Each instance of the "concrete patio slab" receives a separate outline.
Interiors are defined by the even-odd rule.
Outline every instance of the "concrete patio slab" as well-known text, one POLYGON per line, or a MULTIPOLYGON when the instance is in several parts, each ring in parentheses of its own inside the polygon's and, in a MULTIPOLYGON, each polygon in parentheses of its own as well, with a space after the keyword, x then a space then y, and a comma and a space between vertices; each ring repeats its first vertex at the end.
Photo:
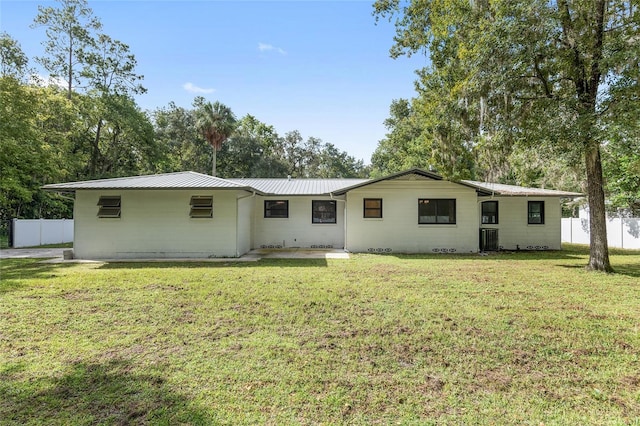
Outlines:
POLYGON ((286 248, 282 249, 253 249, 244 256, 255 256, 267 259, 350 259, 349 253, 342 249, 317 249, 295 248, 286 248))
POLYGON ((97 259, 93 260, 85 259, 63 259, 63 252, 69 248, 51 248, 49 249, 8 249, 0 251, 0 258, 38 258, 45 259, 41 263, 152 263, 167 262, 214 263, 237 262, 255 262, 261 259, 350 259, 349 253, 341 249, 308 249, 298 248, 276 249, 255 249, 238 258, 156 258, 134 259, 97 259))

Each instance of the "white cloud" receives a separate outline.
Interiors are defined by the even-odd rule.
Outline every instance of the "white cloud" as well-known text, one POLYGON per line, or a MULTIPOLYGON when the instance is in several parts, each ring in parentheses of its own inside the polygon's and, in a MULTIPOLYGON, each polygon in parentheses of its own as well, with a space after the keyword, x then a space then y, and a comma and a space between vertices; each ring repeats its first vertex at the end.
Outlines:
POLYGON ((191 93, 195 93, 208 94, 215 92, 215 89, 211 88, 202 88, 193 84, 194 83, 188 82, 183 85, 183 88, 187 91, 191 93))
POLYGON ((68 83, 64 78, 50 76, 46 77, 40 74, 32 74, 29 79, 30 84, 41 86, 41 87, 56 86, 63 89, 68 89, 68 83))
POLYGON ((258 44, 258 48, 261 52, 270 51, 274 51, 279 53, 282 55, 286 55, 286 51, 281 48, 273 46, 274 45, 259 42, 258 44))

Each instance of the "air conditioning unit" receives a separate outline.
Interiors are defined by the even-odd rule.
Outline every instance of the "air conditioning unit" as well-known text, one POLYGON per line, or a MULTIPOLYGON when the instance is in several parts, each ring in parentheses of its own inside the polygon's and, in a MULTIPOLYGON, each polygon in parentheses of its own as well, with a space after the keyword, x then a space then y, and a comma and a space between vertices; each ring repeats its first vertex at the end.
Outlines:
POLYGON ((486 228, 480 228, 480 251, 496 251, 499 249, 498 238, 498 229, 486 228))

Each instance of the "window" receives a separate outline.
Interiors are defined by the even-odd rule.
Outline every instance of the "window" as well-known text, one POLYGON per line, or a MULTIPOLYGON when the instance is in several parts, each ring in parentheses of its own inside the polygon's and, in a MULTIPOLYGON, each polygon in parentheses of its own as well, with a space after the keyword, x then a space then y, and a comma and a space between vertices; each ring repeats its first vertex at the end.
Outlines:
POLYGON ((419 224, 456 224, 456 199, 419 199, 419 224))
POLYGON ((120 218, 121 214, 121 196, 101 196, 97 204, 99 208, 97 216, 100 218, 120 218))
POLYGON ((363 202, 364 206, 363 207, 363 218, 382 218, 382 199, 365 198, 363 202))
POLYGON ((190 203, 191 208, 190 211, 190 218, 213 218, 213 196, 192 196, 190 203))
POLYGON ((498 224, 498 201, 486 201, 482 203, 481 224, 498 224))
POLYGON ((288 218, 288 200, 264 200, 264 218, 288 218))
POLYGON ((312 202, 312 223, 329 223, 336 224, 336 201, 314 200, 312 202))
POLYGON ((528 224, 545 224, 544 217, 544 201, 528 201, 528 224))

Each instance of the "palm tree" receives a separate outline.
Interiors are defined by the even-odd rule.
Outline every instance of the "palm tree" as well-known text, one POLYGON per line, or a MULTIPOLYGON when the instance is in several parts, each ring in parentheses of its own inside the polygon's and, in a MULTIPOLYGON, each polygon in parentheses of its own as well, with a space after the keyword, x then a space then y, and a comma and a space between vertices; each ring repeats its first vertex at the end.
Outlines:
POLYGON ((196 98, 194 104, 196 107, 196 126, 203 136, 212 147, 213 153, 212 176, 216 176, 216 161, 217 151, 221 149, 223 143, 229 138, 236 128, 236 118, 230 108, 219 102, 212 103, 210 102, 205 102, 203 98, 196 98))

